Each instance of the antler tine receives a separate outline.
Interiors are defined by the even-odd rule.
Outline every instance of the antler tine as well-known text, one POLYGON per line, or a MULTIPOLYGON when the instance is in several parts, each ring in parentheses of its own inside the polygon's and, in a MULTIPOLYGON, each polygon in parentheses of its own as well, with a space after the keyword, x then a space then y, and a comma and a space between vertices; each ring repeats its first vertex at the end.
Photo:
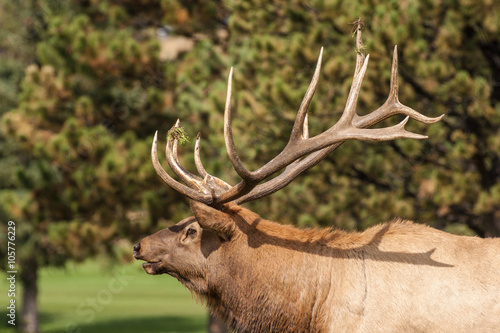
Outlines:
POLYGON ((188 171, 181 165, 178 159, 177 152, 178 139, 175 130, 180 128, 180 122, 178 119, 176 123, 172 128, 168 137, 165 151, 168 163, 173 172, 186 184, 191 188, 195 188, 203 192, 210 193, 202 179, 188 171))
POLYGON ((407 131, 403 126, 408 122, 409 118, 408 115, 405 119, 396 125, 388 127, 372 129, 351 127, 346 132, 342 133, 343 141, 348 140, 376 141, 388 141, 401 138, 420 139, 426 139, 427 136, 407 131))
POLYGON ((323 47, 322 47, 319 55, 314 73, 312 79, 308 88, 304 96, 298 111, 297 114, 289 141, 295 141, 299 139, 303 136, 304 131, 308 131, 307 123, 305 122, 307 115, 308 108, 316 90, 318 84, 321 67, 323 52, 323 47))
POLYGON ((202 163, 200 156, 200 147, 201 133, 198 133, 197 138, 195 145, 195 149, 194 153, 195 157, 195 163, 197 170, 201 177, 206 178, 208 174, 202 163))
POLYGON ((228 84, 226 100, 224 115, 224 136, 227 152, 230 160, 235 170, 240 177, 245 180, 250 180, 254 177, 251 172, 247 170, 241 161, 236 151, 233 138, 231 126, 231 116, 232 118, 231 109, 232 87, 233 66, 231 67, 228 78, 228 84))
POLYGON ((162 180, 169 186, 180 193, 194 200, 202 202, 206 204, 210 204, 213 201, 212 194, 198 191, 178 182, 174 179, 164 170, 159 161, 157 153, 157 139, 158 131, 156 131, 153 142, 151 152, 152 162, 155 170, 162 180))
POLYGON ((362 30, 364 26, 364 24, 361 19, 362 18, 360 18, 351 24, 356 24, 356 33, 356 64, 354 74, 355 78, 358 74, 365 60, 365 54, 364 45, 362 41, 362 30))
POLYGON ((391 100, 395 102, 399 102, 398 97, 399 84, 398 81, 398 60, 397 45, 395 45, 393 53, 390 82, 390 90, 388 98, 388 100, 391 100))
POLYGON ((213 189, 216 195, 218 195, 230 189, 232 186, 228 184, 219 178, 208 174, 205 168, 202 163, 200 155, 200 149, 201 133, 198 133, 196 142, 195 147, 195 161, 196 167, 198 171, 203 178, 203 183, 208 185, 212 189, 213 189))
POLYGON ((353 80, 344 111, 341 117, 335 127, 339 127, 349 125, 352 121, 356 113, 356 108, 359 94, 361 87, 367 68, 369 60, 369 54, 364 59, 363 65, 361 67, 358 73, 354 76, 353 80))
POLYGON ((380 107, 374 111, 366 115, 362 116, 355 115, 352 124, 358 128, 366 128, 374 125, 388 118, 397 114, 400 114, 408 116, 420 122, 427 124, 435 123, 442 119, 444 115, 436 117, 428 117, 411 108, 400 103, 398 97, 398 91, 399 87, 398 82, 398 61, 397 46, 395 46, 393 54, 392 66, 391 67, 390 88, 388 97, 385 103, 380 107))
POLYGON ((365 48, 362 39, 362 31, 364 24, 360 18, 356 19, 352 24, 356 25, 356 64, 354 72, 353 79, 344 110, 344 111, 336 126, 343 126, 351 123, 356 116, 356 106, 363 79, 367 69, 369 59, 369 55, 365 55, 365 48))

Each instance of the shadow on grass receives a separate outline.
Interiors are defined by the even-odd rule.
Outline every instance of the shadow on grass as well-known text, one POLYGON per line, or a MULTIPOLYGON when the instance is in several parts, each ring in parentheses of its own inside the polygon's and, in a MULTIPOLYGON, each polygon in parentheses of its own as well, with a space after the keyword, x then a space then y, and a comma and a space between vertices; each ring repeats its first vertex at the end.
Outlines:
POLYGON ((0 311, 0 317, 3 319, 0 323, 0 332, 4 332, 8 333, 12 332, 16 332, 15 328, 17 328, 20 323, 19 321, 18 310, 16 310, 16 314, 15 321, 16 326, 11 325, 7 322, 12 319, 7 316, 8 312, 6 311, 0 311))
MULTIPOLYGON (((0 332, 4 332, 4 329, 7 330, 10 328, 14 332, 17 327, 21 324, 20 320, 21 320, 20 310, 16 308, 15 326, 8 324, 8 321, 12 319, 6 315, 8 315, 8 311, 0 311, 0 318, 6 318, 6 320, 5 321, 0 323, 0 332)), ((57 315, 49 313, 47 313, 41 312, 43 313, 39 313, 39 323, 48 322, 53 321, 57 319, 57 315)), ((6 331, 9 332, 11 331, 6 331)))
POLYGON ((72 332, 76 333, 99 332, 113 333, 124 332, 122 333, 135 332, 154 333, 161 332, 169 333, 178 332, 178 333, 185 332, 207 332, 206 319, 197 317, 193 318, 170 316, 157 316, 155 317, 137 317, 125 319, 114 319, 107 321, 101 321, 78 325, 69 325, 64 329, 51 331, 51 333, 67 333, 72 332))
MULTIPOLYGON (((45 333, 100 333, 104 332, 109 333, 127 332, 136 333, 134 332, 155 333, 161 332, 168 333, 184 333, 207 332, 206 322, 206 318, 201 317, 187 318, 189 317, 166 316, 159 316, 155 317, 137 317, 125 319, 115 319, 107 321, 101 321, 78 325, 79 324, 71 325, 71 323, 60 329, 46 331, 42 327, 41 331, 45 333)), ((0 324, 0 332, 13 333, 17 332, 14 327, 4 322, 0 324)), ((40 323, 55 320, 52 314, 40 313, 40 323)), ((0 311, 1 318, 7 318, 5 311, 0 311)), ((16 315, 16 328, 20 324, 19 319, 21 318, 16 315)))

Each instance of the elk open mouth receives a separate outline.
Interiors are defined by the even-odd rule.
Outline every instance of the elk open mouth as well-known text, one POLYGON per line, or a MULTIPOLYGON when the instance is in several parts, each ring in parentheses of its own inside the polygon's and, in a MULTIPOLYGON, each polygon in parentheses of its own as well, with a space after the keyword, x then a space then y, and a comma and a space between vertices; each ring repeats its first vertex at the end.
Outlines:
POLYGON ((161 271, 161 265, 162 261, 160 260, 156 260, 154 261, 149 261, 145 263, 142 264, 143 269, 149 274, 152 275, 161 274, 160 269, 161 271))
POLYGON ((162 260, 158 259, 147 259, 145 255, 140 253, 140 248, 137 244, 135 248, 134 246, 134 251, 133 255, 136 260, 142 260, 146 261, 146 262, 142 264, 143 269, 149 274, 154 275, 158 274, 162 274, 161 269, 162 271, 162 260))

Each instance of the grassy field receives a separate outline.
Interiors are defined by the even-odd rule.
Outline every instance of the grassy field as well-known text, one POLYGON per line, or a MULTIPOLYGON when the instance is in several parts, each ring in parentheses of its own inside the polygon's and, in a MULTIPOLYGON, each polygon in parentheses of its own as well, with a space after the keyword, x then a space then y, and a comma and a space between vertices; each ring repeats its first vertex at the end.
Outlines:
MULTIPOLYGON (((39 285, 39 303, 41 332, 162 332, 206 332, 207 318, 207 311, 203 305, 197 304, 188 291, 175 279, 165 275, 149 276, 142 269, 139 263, 116 267, 112 270, 94 261, 79 265, 70 265, 65 269, 46 268, 41 271, 39 285)), ((15 332, 7 326, 6 306, 9 300, 7 295, 8 285, 5 274, 1 273, 0 313, 2 320, 0 324, 0 332, 15 332)), ((20 303, 21 297, 17 293, 16 302, 20 303)), ((17 289, 21 283, 17 281, 17 289)), ((19 315, 19 307, 16 314, 19 315)))

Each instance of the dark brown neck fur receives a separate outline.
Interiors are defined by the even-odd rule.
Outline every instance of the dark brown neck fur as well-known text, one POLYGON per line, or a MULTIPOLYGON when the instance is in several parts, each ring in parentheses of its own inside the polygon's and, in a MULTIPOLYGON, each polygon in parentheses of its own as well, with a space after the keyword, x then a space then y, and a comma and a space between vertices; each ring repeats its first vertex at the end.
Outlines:
POLYGON ((317 291, 328 291, 331 284, 332 258, 351 255, 345 252, 338 253, 328 244, 346 233, 340 231, 324 230, 302 230, 261 219, 258 215, 239 207, 233 213, 234 219, 241 233, 217 255, 213 262, 216 267, 211 267, 210 271, 212 275, 208 277, 209 291, 207 298, 208 305, 215 314, 230 324, 238 332, 312 332, 311 327, 319 327, 321 304, 328 294, 311 293, 310 285, 315 285, 317 291))

